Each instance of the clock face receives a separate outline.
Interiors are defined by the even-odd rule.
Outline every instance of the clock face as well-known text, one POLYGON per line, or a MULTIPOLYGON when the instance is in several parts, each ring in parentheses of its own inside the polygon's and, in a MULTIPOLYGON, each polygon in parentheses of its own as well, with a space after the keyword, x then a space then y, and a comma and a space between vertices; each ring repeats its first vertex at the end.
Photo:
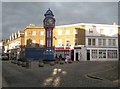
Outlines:
POLYGON ((50 18, 49 20, 48 18, 48 24, 52 25, 54 22, 54 20, 50 18))

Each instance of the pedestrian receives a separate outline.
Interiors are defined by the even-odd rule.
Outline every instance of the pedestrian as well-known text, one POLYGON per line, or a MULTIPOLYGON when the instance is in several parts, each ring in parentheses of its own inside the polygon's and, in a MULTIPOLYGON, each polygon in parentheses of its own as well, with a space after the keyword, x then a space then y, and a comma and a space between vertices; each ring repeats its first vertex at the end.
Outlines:
POLYGON ((62 54, 59 55, 59 60, 62 60, 62 54))
POLYGON ((59 61, 59 59, 56 53, 55 59, 57 64, 59 61))
POLYGON ((55 57, 57 60, 58 58, 57 53, 55 57))
POLYGON ((79 54, 80 58, 79 61, 82 60, 82 55, 80 51, 80 56, 79 54))
POLYGON ((65 63, 68 63, 70 60, 70 56, 68 55, 66 55, 65 63))

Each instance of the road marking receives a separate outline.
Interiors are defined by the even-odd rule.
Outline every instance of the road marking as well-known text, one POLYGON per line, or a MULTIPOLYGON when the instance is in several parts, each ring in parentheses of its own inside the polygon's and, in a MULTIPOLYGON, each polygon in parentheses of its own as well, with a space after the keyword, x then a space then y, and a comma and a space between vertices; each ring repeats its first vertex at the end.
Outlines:
POLYGON ((85 78, 93 79, 104 80, 110 81, 110 80, 103 78, 91 75, 93 74, 100 73, 112 70, 116 68, 117 67, 111 67, 110 64, 109 65, 105 65, 109 67, 109 69, 107 70, 94 72, 89 74, 85 74, 85 76, 84 74, 85 78))

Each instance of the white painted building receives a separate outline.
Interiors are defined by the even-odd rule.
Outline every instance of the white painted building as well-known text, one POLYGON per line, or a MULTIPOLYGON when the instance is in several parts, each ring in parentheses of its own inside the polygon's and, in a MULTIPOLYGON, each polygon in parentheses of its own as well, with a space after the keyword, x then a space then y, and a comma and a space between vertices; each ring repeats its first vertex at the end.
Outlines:
POLYGON ((107 61, 112 60, 118 60, 118 27, 117 25, 113 25, 97 24, 84 24, 86 25, 85 27, 86 31, 85 33, 86 45, 85 43, 87 51, 86 58, 87 56, 86 60, 92 60, 90 61, 98 60, 100 61, 107 60, 105 61, 109 60, 107 61))

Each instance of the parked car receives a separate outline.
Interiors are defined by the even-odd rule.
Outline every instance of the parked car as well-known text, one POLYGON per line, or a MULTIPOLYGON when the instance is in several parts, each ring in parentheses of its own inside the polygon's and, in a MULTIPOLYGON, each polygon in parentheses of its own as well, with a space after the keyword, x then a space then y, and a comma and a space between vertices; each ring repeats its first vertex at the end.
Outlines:
POLYGON ((2 54, 1 58, 2 56, 2 60, 9 60, 9 59, 7 54, 2 54))

